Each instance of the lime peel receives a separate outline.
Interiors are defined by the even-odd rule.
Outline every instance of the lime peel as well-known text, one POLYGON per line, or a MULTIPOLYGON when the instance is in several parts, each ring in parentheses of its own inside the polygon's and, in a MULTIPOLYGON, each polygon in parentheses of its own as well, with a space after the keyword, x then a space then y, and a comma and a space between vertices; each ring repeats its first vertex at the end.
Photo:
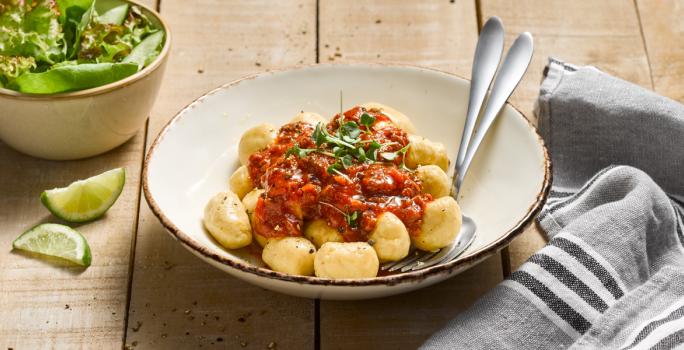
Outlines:
POLYGON ((115 203, 122 191, 125 183, 125 168, 116 168, 84 180, 75 181, 67 187, 48 190, 44 191, 41 195, 41 201, 48 210, 55 216, 63 220, 70 222, 86 222, 99 218, 115 203))
POLYGON ((67 226, 58 224, 47 223, 38 225, 27 231, 14 240, 13 244, 13 248, 34 253, 61 258, 85 267, 90 266, 92 259, 91 251, 86 239, 77 231, 67 226))

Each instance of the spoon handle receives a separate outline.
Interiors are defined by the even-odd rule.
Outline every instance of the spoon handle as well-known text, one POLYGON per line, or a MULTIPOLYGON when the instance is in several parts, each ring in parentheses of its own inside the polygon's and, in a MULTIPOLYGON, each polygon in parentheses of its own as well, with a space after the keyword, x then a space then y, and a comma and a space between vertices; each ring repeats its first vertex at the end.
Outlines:
POLYGON ((468 147, 476 122, 484 101, 501 59, 504 43, 504 31, 502 23, 498 17, 494 16, 489 19, 482 28, 477 44, 473 62, 468 108, 462 136, 455 165, 455 174, 459 174, 467 153, 468 147))
POLYGON ((505 58, 502 66, 494 82, 490 96, 484 111, 477 131, 472 138, 463 161, 456 176, 455 189, 454 193, 458 193, 470 165, 479 146, 488 130, 526 71, 532 58, 533 50, 533 40, 530 33, 526 32, 520 34, 511 47, 505 58))

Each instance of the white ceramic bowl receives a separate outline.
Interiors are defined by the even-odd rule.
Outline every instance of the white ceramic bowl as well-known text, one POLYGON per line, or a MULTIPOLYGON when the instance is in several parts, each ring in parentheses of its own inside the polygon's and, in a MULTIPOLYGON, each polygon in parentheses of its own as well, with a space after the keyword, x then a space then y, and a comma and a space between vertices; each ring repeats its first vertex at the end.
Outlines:
POLYGON ((152 108, 160 87, 165 66, 171 43, 171 38, 169 28, 155 11, 133 1, 127 1, 140 7, 154 21, 165 30, 165 43, 159 56, 144 69, 124 79, 99 87, 78 91, 48 95, 33 95, 0 88, 0 139, 13 148, 29 155, 45 159, 62 160, 84 158, 103 153, 120 145, 132 137, 144 124, 152 108))
POLYGON ((211 238, 202 227, 203 208, 211 196, 226 189, 229 176, 238 166, 237 143, 243 131, 261 121, 281 126, 301 110, 316 112, 329 117, 339 111, 339 91, 344 90, 344 103, 347 108, 364 102, 375 101, 391 106, 408 115, 416 126, 419 134, 446 144, 451 160, 455 157, 466 113, 469 81, 454 75, 430 69, 411 66, 355 64, 351 65, 318 65, 258 74, 225 85, 203 96, 178 113, 167 125, 154 142, 147 156, 143 176, 145 197, 152 210, 168 231, 188 249, 203 260, 241 279, 265 288, 297 296, 328 299, 363 299, 402 293, 431 285, 466 270, 504 247, 531 222, 545 201, 550 185, 550 162, 544 144, 534 128, 523 115, 508 104, 483 143, 464 182, 459 201, 463 211, 477 222, 478 228, 476 240, 463 256, 453 262, 419 271, 369 279, 337 280, 288 275, 270 270, 247 249, 232 251, 224 249, 211 238))

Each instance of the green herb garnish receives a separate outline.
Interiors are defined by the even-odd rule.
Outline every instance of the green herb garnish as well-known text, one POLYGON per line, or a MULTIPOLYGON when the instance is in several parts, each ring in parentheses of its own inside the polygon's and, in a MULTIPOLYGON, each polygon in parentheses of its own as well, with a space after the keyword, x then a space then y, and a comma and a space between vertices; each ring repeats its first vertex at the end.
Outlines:
POLYGON ((326 143, 346 147, 352 149, 356 147, 350 143, 345 141, 338 136, 334 136, 329 133, 325 127, 323 123, 319 122, 316 126, 312 134, 312 138, 316 145, 319 147, 326 143))
POLYGON ((358 219, 360 218, 361 212, 359 211, 354 211, 351 213, 347 213, 343 211, 335 206, 329 203, 321 201, 319 201, 319 204, 327 206, 331 208, 339 213, 344 216, 345 220, 346 223, 351 227, 357 227, 358 223, 358 219))
POLYGON ((343 168, 341 164, 336 162, 329 166, 328 166, 326 170, 328 174, 333 175, 340 173, 340 171, 339 170, 343 168))
POLYGON ((350 214, 345 214, 345 220, 350 227, 357 227, 358 225, 358 220, 360 216, 359 213, 359 211, 355 211, 350 214))
POLYGON ((346 142, 353 144, 359 141, 358 138, 361 132, 359 128, 357 123, 352 121, 344 123, 338 130, 339 133, 342 139, 346 142))
POLYGON ((404 161, 405 155, 408 149, 410 144, 407 144, 407 145, 398 150, 394 152, 384 152, 380 153, 381 157, 389 161, 394 161, 400 154, 403 158, 402 159, 402 167, 404 167, 404 161))
POLYGON ((396 159, 398 155, 398 153, 396 152, 383 152, 379 154, 383 157, 381 158, 383 158, 389 161, 392 161, 396 159))
POLYGON ((313 152, 317 151, 317 149, 314 149, 300 148, 298 144, 295 144, 295 145, 288 149, 285 154, 286 157, 290 155, 294 155, 298 157, 299 158, 303 158, 307 156, 309 154, 313 152))
MULTIPOLYGON (((297 145, 289 150, 286 155, 297 154, 300 158, 305 156, 314 151, 334 157, 337 161, 327 168, 327 172, 332 175, 342 175, 341 170, 347 169, 353 165, 354 161, 372 163, 386 161, 393 161, 400 155, 405 155, 408 145, 397 151, 393 152, 379 152, 383 146, 390 146, 399 143, 393 142, 382 144, 374 140, 360 140, 361 133, 364 132, 355 121, 350 121, 344 122, 340 121, 340 125, 333 136, 327 129, 324 123, 318 123, 315 127, 314 131, 311 136, 317 148, 301 150, 297 145), (330 147, 332 153, 323 150, 326 146, 330 147)), ((368 133, 376 118, 364 112, 359 120, 368 133)))
POLYGON ((345 169, 347 169, 352 166, 353 162, 353 158, 352 155, 348 154, 345 155, 339 159, 342 165, 345 169))
POLYGON ((376 119, 375 117, 368 114, 367 113, 363 113, 360 118, 360 124, 366 127, 366 133, 371 133, 371 126, 375 123, 376 119))

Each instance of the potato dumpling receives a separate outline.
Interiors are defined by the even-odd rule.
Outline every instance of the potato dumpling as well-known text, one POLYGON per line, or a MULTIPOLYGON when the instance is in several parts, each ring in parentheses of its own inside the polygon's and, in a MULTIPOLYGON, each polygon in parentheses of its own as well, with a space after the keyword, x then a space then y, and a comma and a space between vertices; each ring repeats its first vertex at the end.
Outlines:
POLYGON ((451 196, 445 196, 428 203, 427 202, 419 235, 411 237, 413 245, 417 248, 426 251, 433 251, 447 246, 453 242, 460 231, 461 223, 461 214, 460 209, 456 201, 451 196))
POLYGON ((444 145, 440 143, 431 141, 420 136, 414 135, 409 135, 410 145, 407 153, 405 162, 408 167, 415 170, 420 165, 438 165, 443 171, 447 171, 449 162, 446 150, 444 145))
POLYGON ((382 104, 374 102, 370 102, 362 105, 361 106, 372 112, 379 112, 387 116, 392 122, 394 124, 408 133, 415 133, 416 131, 414 126, 409 118, 404 114, 392 108, 382 104))
POLYGON ((424 166, 419 166, 416 170, 416 174, 422 185, 422 189, 424 193, 431 194, 435 199, 449 195, 450 189, 450 182, 449 178, 441 168, 435 165, 426 165, 424 166))
POLYGON ((242 199, 242 202, 247 213, 250 218, 251 219, 256 207, 258 199, 265 190, 256 188, 247 193, 242 199))
POLYGON ((249 192, 254 188, 254 186, 251 180, 247 167, 243 165, 238 168, 230 177, 229 182, 230 190, 234 192, 241 199, 249 192))
POLYGON ((379 265, 379 261, 375 250, 368 244, 364 242, 343 243, 337 242, 327 242, 321 247, 315 257, 314 264, 316 276, 324 278, 339 279, 371 278, 377 276, 379 265))
POLYGON ((399 260, 407 256, 409 252, 411 240, 408 232, 404 224, 397 216, 390 212, 385 212, 379 216, 374 229, 370 233, 368 242, 372 245, 377 255, 380 262, 395 261, 399 260))
MULTIPOLYGON (((253 217, 257 202, 261 194, 265 192, 263 189, 254 189, 246 194, 242 200, 244 206, 247 214, 250 220, 251 226, 254 227, 254 221, 253 217)), ((253 231, 253 237, 261 247, 265 246, 269 239, 253 231)))
POLYGON ((203 221, 204 225, 211 235, 224 247, 230 249, 236 249, 244 247, 250 244, 252 240, 252 233, 249 218, 242 203, 236 194, 230 191, 217 193, 207 204, 205 208, 203 221))
POLYGON ((252 154, 267 147, 273 143, 277 135, 278 129, 274 126, 267 123, 262 123, 245 131, 240 140, 238 152, 240 162, 243 166, 248 164, 249 158, 252 154))
POLYGON ((316 250, 313 244, 305 238, 301 237, 287 237, 281 238, 271 239, 263 250, 262 259, 272 270, 289 274, 298 275, 310 276, 314 274, 314 259, 316 250))
POLYGON ((329 226, 324 219, 316 219, 307 223, 304 228, 304 236, 311 241, 319 249, 324 243, 329 242, 344 242, 343 236, 335 229, 329 226))
POLYGON ((303 122, 314 125, 316 125, 319 123, 327 123, 327 120, 323 117, 317 113, 309 112, 301 111, 303 112, 298 113, 294 118, 290 120, 290 123, 303 122))
POLYGON ((256 241, 262 248, 266 246, 272 238, 270 238, 262 236, 255 232, 253 232, 253 236, 256 241))

